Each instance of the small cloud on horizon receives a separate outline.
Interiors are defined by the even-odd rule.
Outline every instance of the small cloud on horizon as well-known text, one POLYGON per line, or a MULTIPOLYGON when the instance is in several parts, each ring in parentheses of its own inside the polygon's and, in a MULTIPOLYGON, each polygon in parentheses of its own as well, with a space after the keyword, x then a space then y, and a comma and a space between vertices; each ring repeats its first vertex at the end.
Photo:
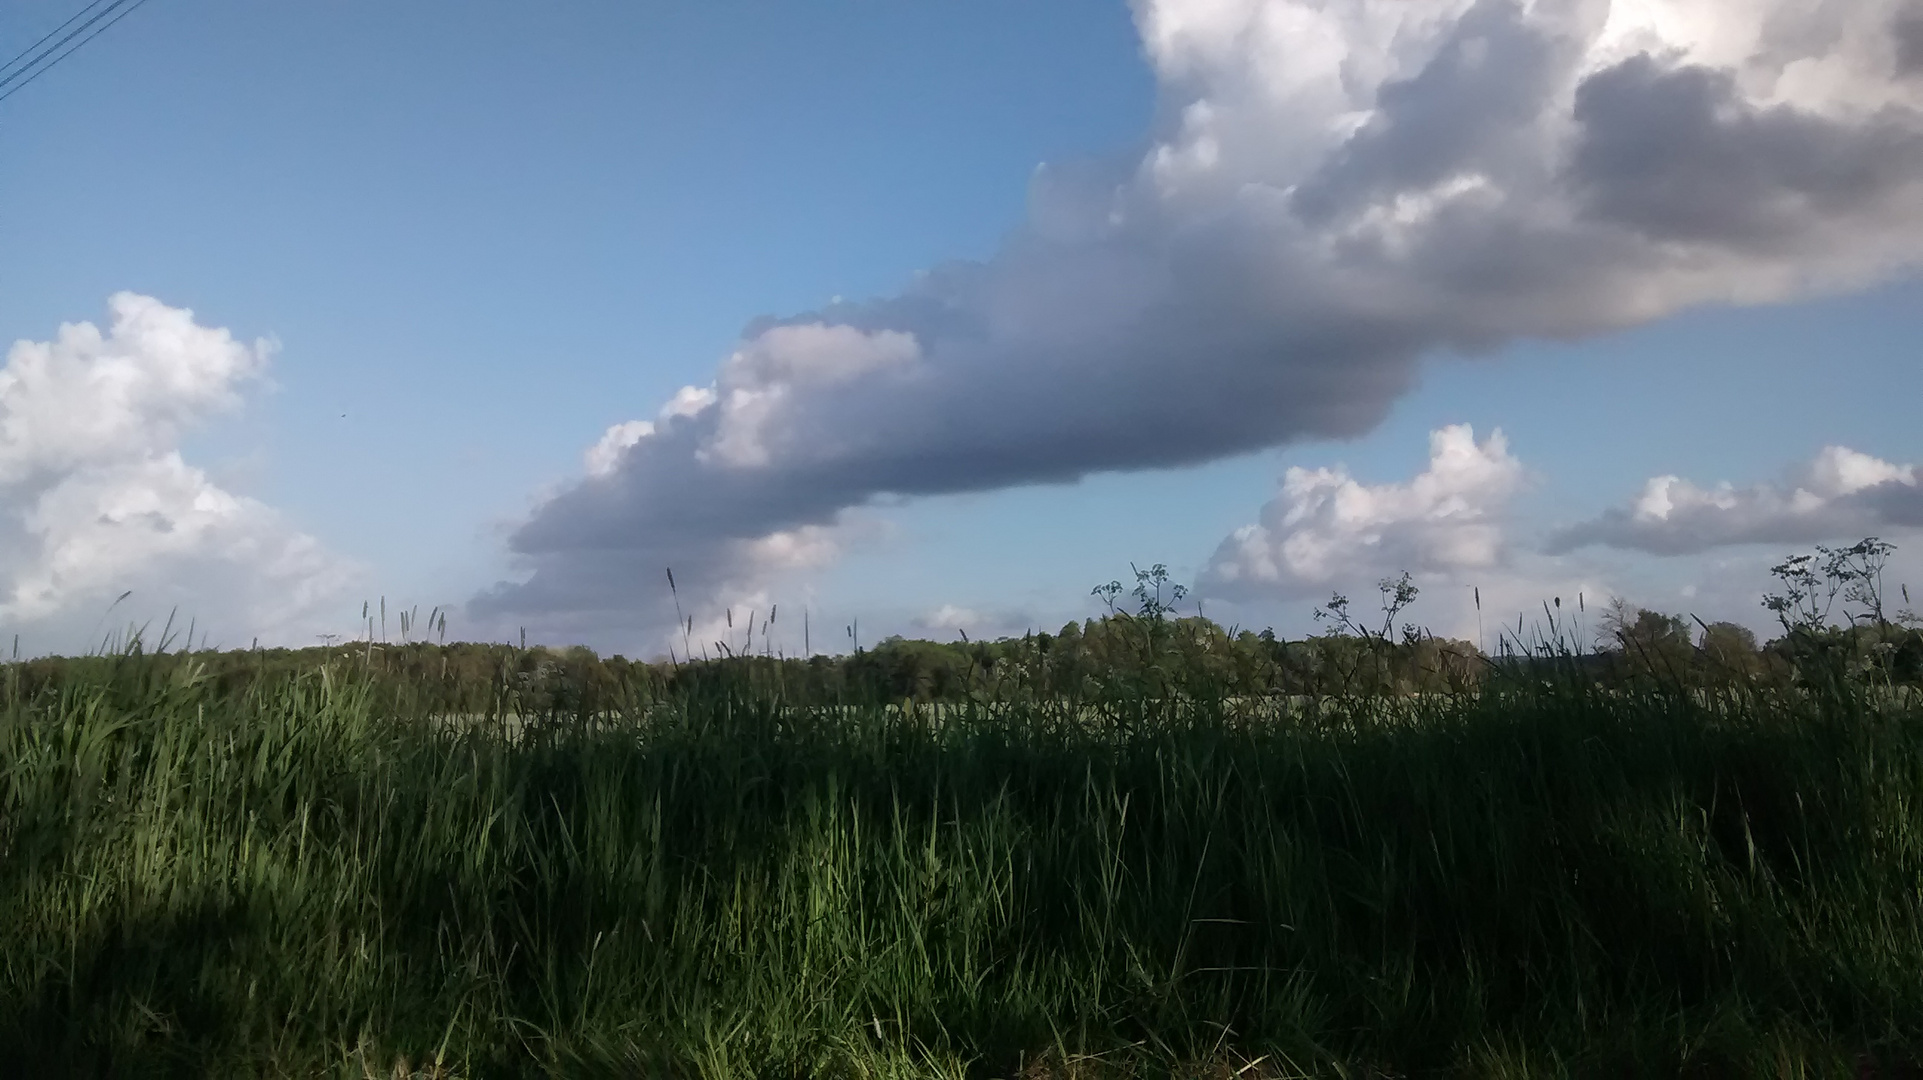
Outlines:
POLYGON ((1595 518, 1556 530, 1545 549, 1556 555, 1595 545, 1668 556, 1700 553, 1723 547, 1766 544, 1801 545, 1852 540, 1875 534, 1908 532, 1923 526, 1923 476, 1916 465, 1897 464, 1839 445, 1825 446, 1812 460, 1792 468, 1786 482, 1738 487, 1725 482, 1706 489, 1675 474, 1650 478, 1631 505, 1610 508, 1595 518))
POLYGON ((1365 485, 1355 480, 1343 466, 1287 469, 1280 493, 1262 508, 1258 521, 1241 527, 1223 541, 1198 578, 1196 589, 1205 597, 1233 600, 1255 595, 1306 598, 1333 583, 1409 572, 1431 578, 1455 578, 1468 571, 1488 573, 1508 563, 1509 545, 1502 526, 1505 507, 1522 485, 1526 473, 1498 429, 1478 444, 1472 426, 1462 423, 1431 432, 1428 467, 1408 482, 1365 485))

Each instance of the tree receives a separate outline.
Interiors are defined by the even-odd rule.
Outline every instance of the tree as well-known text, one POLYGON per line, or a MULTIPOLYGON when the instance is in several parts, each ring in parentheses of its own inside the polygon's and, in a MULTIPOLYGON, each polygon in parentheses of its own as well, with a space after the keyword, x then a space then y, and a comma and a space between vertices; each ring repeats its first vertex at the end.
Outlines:
POLYGON ((1690 670, 1695 653, 1687 621, 1680 616, 1668 615, 1646 609, 1638 609, 1634 619, 1616 630, 1616 637, 1623 661, 1632 673, 1657 677, 1680 678, 1690 670))
POLYGON ((1703 660, 1711 676, 1750 678, 1762 672, 1762 658, 1754 632, 1736 623, 1720 621, 1704 625, 1699 648, 1703 660))

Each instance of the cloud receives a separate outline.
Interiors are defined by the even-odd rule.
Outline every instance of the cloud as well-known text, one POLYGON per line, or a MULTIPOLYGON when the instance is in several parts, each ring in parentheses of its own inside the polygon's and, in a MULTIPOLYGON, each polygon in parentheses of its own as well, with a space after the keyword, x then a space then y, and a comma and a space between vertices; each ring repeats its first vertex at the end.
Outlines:
POLYGON ((256 500, 226 492, 183 459, 177 446, 185 433, 242 404, 241 388, 264 372, 272 350, 268 342, 243 343, 149 297, 123 292, 109 298, 111 321, 105 334, 91 323, 63 324, 52 342, 16 341, 0 374, 0 625, 42 648, 69 650, 92 647, 103 623, 160 622, 177 608, 179 620, 227 640, 304 641, 327 602, 338 603, 355 570, 256 500))
POLYGON ((1218 622, 1259 626, 1269 623, 1288 633, 1320 632, 1308 602, 1340 592, 1353 598, 1352 614, 1374 629, 1379 622, 1377 583, 1409 572, 1421 595, 1401 618, 1440 635, 1478 643, 1488 649, 1557 637, 1587 645, 1592 616, 1588 606, 1618 590, 1608 584, 1621 569, 1544 556, 1512 541, 1507 509, 1528 483, 1529 473, 1497 429, 1478 442, 1470 424, 1456 424, 1432 431, 1426 467, 1408 480, 1375 484, 1360 483, 1343 466, 1288 469, 1278 494, 1261 508, 1258 519, 1227 536, 1197 576, 1195 592, 1218 622))
POLYGON ((1891 24, 1892 40, 1895 47, 1895 68, 1899 78, 1913 78, 1923 74, 1923 11, 1910 10, 1897 13, 1891 24))
POLYGON ((1871 223, 1914 207, 1914 178, 1923 173, 1923 135, 1912 112, 1882 109, 1860 118, 1834 119, 1786 105, 1759 107, 1743 99, 1735 72, 1694 67, 1672 68, 1645 54, 1591 77, 1578 90, 1574 115, 1581 131, 1572 162, 1588 212, 1657 239, 1710 242, 1738 249, 1795 252, 1840 219, 1871 223))
POLYGON ((1498 430, 1478 444, 1470 425, 1444 427, 1431 433, 1429 467, 1406 483, 1359 484, 1343 467, 1308 469, 1292 466, 1284 476, 1281 493, 1262 508, 1258 522, 1241 527, 1223 541, 1198 578, 1197 589, 1203 596, 1234 600, 1257 595, 1307 596, 1329 585, 1396 575, 1404 570, 1431 577, 1454 577, 1465 571, 1489 570, 1505 561, 1507 546, 1501 525, 1502 510, 1524 480, 1524 471, 1498 430))
POLYGON ((654 423, 643 420, 634 420, 611 425, 599 440, 584 453, 584 467, 589 477, 604 477, 613 473, 619 465, 623 452, 643 438, 653 434, 654 423))
POLYGON ((1555 554, 1594 544, 1664 555, 1681 555, 1741 544, 1802 544, 1854 538, 1923 526, 1923 472, 1913 465, 1897 465, 1842 446, 1827 446, 1810 461, 1792 470, 1786 482, 1738 488, 1726 482, 1706 489, 1674 474, 1650 478, 1632 505, 1609 509, 1597 518, 1562 529, 1551 537, 1547 549, 1555 554))
POLYGON ((1007 609, 988 611, 952 604, 944 604, 908 619, 904 631, 934 640, 955 640, 962 637, 977 641, 985 641, 1024 636, 1037 629, 1052 630, 1070 619, 1066 614, 1056 617, 1052 623, 1030 611, 1007 609))
POLYGON ((972 609, 945 603, 938 608, 923 614, 912 620, 916 629, 951 637, 967 633, 971 627, 975 628, 975 637, 981 637, 981 627, 998 621, 972 609))
POLYGON ((1160 87, 1158 119, 1138 152, 1038 169, 1026 221, 989 261, 936 266, 896 296, 751 323, 711 386, 687 389, 643 431, 626 427, 581 481, 544 502, 511 538, 526 576, 475 598, 475 615, 585 635, 650 633, 660 625, 659 567, 672 564, 701 596, 774 580, 745 544, 799 528, 833 529, 845 511, 876 499, 1069 481, 1093 472, 1182 466, 1266 446, 1364 434, 1409 387, 1424 354, 1483 351, 1522 336, 1571 337, 1636 325, 1700 303, 1768 302, 1859 283, 1916 264, 1923 250, 1923 80, 1915 76, 1911 4, 1894 0, 1647 0, 1636 4, 1580 0, 1139 0, 1136 20, 1160 87))

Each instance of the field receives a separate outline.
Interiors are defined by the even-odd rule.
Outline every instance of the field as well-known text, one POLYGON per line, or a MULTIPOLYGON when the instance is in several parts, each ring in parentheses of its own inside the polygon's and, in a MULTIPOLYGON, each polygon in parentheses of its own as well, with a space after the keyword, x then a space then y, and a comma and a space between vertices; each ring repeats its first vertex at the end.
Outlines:
POLYGON ((801 684, 808 666, 765 660, 645 667, 576 686, 558 653, 531 683, 529 654, 492 650, 493 674, 452 696, 429 648, 400 670, 370 648, 277 656, 140 653, 5 669, 0 760, 0 1066, 12 1075, 882 1077, 1898 1076, 1923 1055, 1923 708, 1902 693, 1848 682, 1687 686, 1650 678, 1600 681, 1574 661, 1495 666, 1471 684, 1428 692, 1268 696, 1128 681, 1067 694, 955 692, 937 707, 801 684))

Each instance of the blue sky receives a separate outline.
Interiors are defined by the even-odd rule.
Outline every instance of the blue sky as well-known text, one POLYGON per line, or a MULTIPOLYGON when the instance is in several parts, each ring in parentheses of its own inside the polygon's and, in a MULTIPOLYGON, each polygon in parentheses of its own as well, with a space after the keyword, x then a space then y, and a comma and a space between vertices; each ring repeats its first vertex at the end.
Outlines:
MULTIPOLYGON (((199 488, 249 500, 250 523, 157 524, 169 540, 80 566, 104 541, 46 526, 53 472, 4 490, 14 620, 49 649, 80 648, 123 587, 137 618, 177 605, 201 615, 224 643, 352 629, 363 599, 456 607, 453 631, 496 636, 532 622, 537 636, 647 653, 662 637, 660 611, 617 617, 567 599, 606 587, 627 609, 662 608, 658 566, 795 524, 739 512, 720 534, 680 533, 633 548, 598 539, 591 555, 526 539, 615 513, 556 496, 583 482, 582 453, 613 424, 649 417, 779 320, 909 334, 962 385, 1024 398, 1023 362, 938 348, 938 331, 888 300, 940 265, 1016 251, 1044 248, 1023 289, 1067 280, 1066 309, 1104 288, 1100 259, 1050 234, 1038 165, 1070 166, 1065 198, 1081 207, 1077 167, 1122 190, 1152 153, 1218 141, 1258 180, 1291 112, 1233 95, 1291 58, 1144 46, 1143 28, 1202 18, 1175 1, 764 4, 284 3, 154 0, 0 108, 0 337, 50 343, 63 323, 109 324, 108 296, 127 290, 276 348, 228 405, 130 437, 123 464, 177 451, 199 488), (1195 103, 1252 124, 1195 135, 1195 103), (879 305, 838 314, 835 298, 879 305)), ((1503 314, 1410 329, 1414 383, 1331 402, 1369 414, 1336 422, 1304 405, 1287 422, 1242 418, 1235 438, 1218 438, 1178 336, 1128 361, 1170 389, 1170 416, 1125 396, 1062 423, 1116 445, 1057 468, 998 465, 968 474, 1005 422, 1014 454, 1048 426, 1048 400, 982 414, 953 394, 902 403, 908 437, 953 423, 990 432, 926 450, 942 478, 813 469, 773 483, 837 491, 794 512, 821 526, 824 554, 775 566, 729 561, 695 577, 702 605, 805 604, 880 631, 1003 633, 1087 613, 1089 585, 1164 560, 1226 619, 1301 631, 1316 597, 1363 588, 1401 551, 1441 598, 1499 577, 1523 594, 1585 584, 1658 606, 1750 621, 1769 557, 1866 522, 1902 544, 1908 520, 1839 503, 1820 526, 1725 497, 1686 543, 1639 531, 1549 555, 1545 537, 1629 505, 1651 476, 1791 489, 1824 446, 1843 446, 1897 468, 1923 458, 1914 413, 1923 396, 1914 156, 1881 165, 1882 186, 1825 199, 1794 189, 1814 210, 1766 235, 1699 236, 1675 224, 1691 259, 1648 267, 1655 301, 1606 299, 1641 277, 1610 266, 1540 303, 1557 316, 1503 314), (1463 519, 1433 506, 1333 536, 1359 551, 1352 565, 1258 575, 1220 546, 1261 514, 1285 469, 1345 466, 1362 485, 1402 484, 1425 468, 1432 432, 1461 423, 1503 432, 1517 468, 1472 491, 1463 519)), ((1836 155, 1870 99, 1909 137, 1918 98, 1897 76, 1759 102, 1834 123, 1836 155)), ((810 439, 895 415, 894 399, 864 382, 807 421, 810 439)), ((0 54, 11 55, 71 14, 78 0, 13 0, 0 24, 0 54)), ((1682 44, 1706 71, 1750 63, 1727 27, 1682 44)), ((645 469, 696 469, 631 455, 614 475, 656 492, 645 469)), ((1288 365, 1303 345, 1286 329, 1250 363, 1288 365)), ((1215 248, 1170 265, 1210 283, 1215 248)), ((1747 4, 1675 1, 1678 6, 1762 20, 1747 4)), ((1122 238, 1116 266, 1163 242, 1122 238)), ((1888 4, 1834 5, 1869 26, 1888 4)), ((1644 205, 1638 242, 1667 251, 1644 205)), ((1108 376, 1095 350, 1080 377, 1100 387, 1108 376)), ((1459 627, 1460 603, 1439 602, 1430 617, 1459 627)), ((1915 488, 1914 474, 1873 474, 1877 485, 1915 488)), ((1443 270, 1424 270, 1423 289, 1455 289, 1443 270)), ((837 379, 875 380, 881 359, 837 379)), ((1249 0, 1246 18, 1289 8, 1249 0)), ((1048 342, 1091 324, 1067 317, 1048 342)))

